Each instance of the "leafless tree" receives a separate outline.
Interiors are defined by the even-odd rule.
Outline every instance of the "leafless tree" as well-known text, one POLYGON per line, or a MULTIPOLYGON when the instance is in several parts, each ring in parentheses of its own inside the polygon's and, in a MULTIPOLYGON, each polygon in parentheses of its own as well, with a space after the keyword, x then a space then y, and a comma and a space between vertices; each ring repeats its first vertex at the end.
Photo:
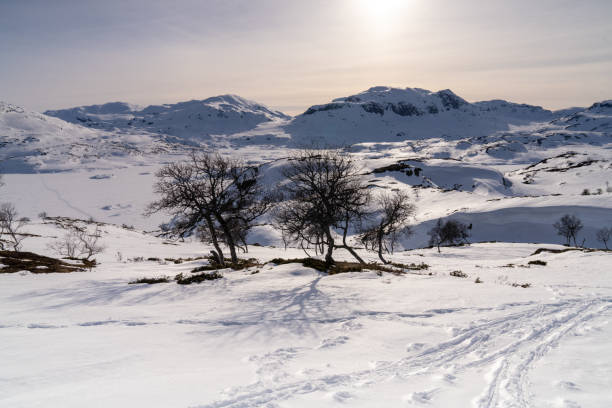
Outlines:
POLYGON ((606 249, 609 249, 607 245, 607 243, 610 239, 612 236, 612 228, 609 228, 605 227, 600 229, 599 229, 596 234, 596 239, 604 244, 606 249))
POLYGON ((346 240, 350 224, 362 216, 367 205, 369 194, 358 167, 350 155, 337 150, 304 150, 290 158, 283 174, 286 180, 279 186, 286 200, 278 205, 274 215, 275 221, 281 230, 285 241, 298 244, 304 251, 314 248, 316 253, 325 253, 325 260, 328 266, 334 264, 333 253, 335 248, 346 248, 359 262, 363 262, 346 240), (335 237, 336 230, 342 231, 342 245, 337 244, 335 237))
POLYGON ((438 252, 440 252, 440 246, 444 244, 452 245, 466 242, 470 234, 471 224, 469 226, 458 221, 452 220, 448 220, 444 222, 440 219, 438 219, 435 225, 427 234, 430 236, 429 245, 433 246, 437 246, 438 252))
POLYGON ((374 214, 375 221, 363 229, 360 238, 366 247, 378 252, 379 257, 383 263, 387 264, 389 262, 383 258, 383 252, 393 252, 394 246, 400 237, 409 235, 413 232, 408 224, 409 219, 414 213, 415 209, 414 205, 410 202, 409 196, 404 192, 399 191, 393 194, 383 194, 378 197, 376 201, 376 210, 374 214))
POLYGON ((575 247, 577 245, 576 241, 578 232, 583 228, 581 220, 574 215, 567 214, 552 225, 557 230, 557 234, 565 237, 567 246, 571 245, 570 244, 570 239, 573 239, 575 247))
POLYGON ((80 252, 80 257, 89 260, 94 256, 104 251, 105 247, 98 242, 102 235, 102 232, 98 225, 93 233, 89 234, 87 230, 83 231, 78 231, 76 235, 79 242, 80 252))
POLYGON ((252 227, 255 220, 269 209, 273 201, 269 195, 265 194, 258 181, 259 176, 257 167, 247 165, 238 159, 225 158, 218 154, 199 154, 194 152, 187 161, 169 164, 160 169, 156 175, 158 179, 154 187, 155 192, 161 195, 160 199, 150 204, 144 214, 151 214, 163 210, 174 216, 172 230, 183 238, 195 231, 199 232, 202 239, 212 244, 215 249, 212 253, 218 263, 224 266, 225 262, 221 244, 225 243, 229 249, 232 262, 238 261, 236 248, 246 249, 246 234, 252 227))
POLYGON ((8 240, 0 239, 0 248, 5 250, 5 244, 8 244, 14 251, 18 251, 21 247, 21 243, 26 237, 22 231, 23 226, 26 225, 29 220, 25 217, 19 218, 18 213, 14 205, 10 203, 5 203, 0 206, 0 236, 2 237, 6 236, 8 240))
POLYGON ((63 257, 72 258, 76 259, 81 258, 90 261, 92 257, 104 251, 105 247, 99 243, 102 233, 98 225, 91 235, 87 229, 88 228, 74 228, 63 236, 62 238, 48 245, 53 250, 63 257))

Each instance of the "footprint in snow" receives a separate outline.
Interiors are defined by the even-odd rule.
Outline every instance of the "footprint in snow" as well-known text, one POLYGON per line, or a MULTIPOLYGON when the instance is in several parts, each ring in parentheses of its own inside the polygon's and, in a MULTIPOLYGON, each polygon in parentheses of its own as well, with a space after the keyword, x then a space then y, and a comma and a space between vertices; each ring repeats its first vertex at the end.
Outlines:
POLYGON ((333 399, 339 402, 343 403, 355 397, 350 393, 345 391, 340 391, 333 394, 333 399))
POLYGON ((576 383, 569 381, 560 381, 558 382, 557 382, 556 386, 565 390, 574 391, 581 391, 581 389, 576 383))
POLYGON ((277 380, 288 377, 290 375, 282 370, 286 362, 294 358, 299 353, 300 349, 298 348, 281 348, 263 355, 254 355, 248 358, 248 361, 253 362, 259 365, 259 367, 256 371, 257 374, 264 377, 272 377, 272 379, 277 380))
POLYGON ((348 321, 346 322, 345 322, 340 326, 341 330, 346 331, 351 331, 358 330, 363 328, 363 325, 360 323, 352 321, 348 321))
POLYGON ((321 349, 336 347, 345 343, 349 340, 349 336, 338 336, 340 337, 324 339, 321 344, 318 348, 321 349))
POLYGON ((406 350, 408 352, 420 351, 421 350, 425 347, 425 344, 423 343, 411 343, 407 345, 406 350))
POLYGON ((427 404, 430 403, 438 389, 437 388, 427 391, 415 392, 403 397, 404 400, 413 403, 427 404))
POLYGON ((569 400, 562 400, 557 404, 559 407, 566 408, 581 408, 581 407, 577 402, 569 400))

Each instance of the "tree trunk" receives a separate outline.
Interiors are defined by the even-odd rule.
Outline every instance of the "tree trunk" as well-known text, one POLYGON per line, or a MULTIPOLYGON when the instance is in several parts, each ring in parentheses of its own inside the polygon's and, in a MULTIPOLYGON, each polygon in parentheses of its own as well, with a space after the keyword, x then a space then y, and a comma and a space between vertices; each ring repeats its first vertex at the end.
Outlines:
POLYGON ((227 224, 220 214, 214 213, 215 217, 219 223, 224 233, 225 239, 230 251, 230 256, 233 263, 237 263, 238 259, 236 251, 236 246, 233 237, 229 228, 227 224))
POLYGON ((326 255, 325 256, 325 261, 326 265, 328 268, 334 264, 333 255, 334 244, 334 240, 329 229, 325 231, 325 232, 327 240, 327 246, 328 246, 326 255))
POLYGON ((365 263, 362 258, 358 255, 354 249, 347 244, 346 239, 348 227, 348 220, 345 225, 345 227, 343 231, 343 245, 342 247, 349 251, 350 254, 357 259, 359 263, 364 264, 366 264, 365 263))
POLYGON ((382 241, 383 235, 382 230, 379 230, 377 235, 378 243, 378 255, 381 260, 383 263, 384 264, 388 264, 388 261, 385 260, 382 254, 383 252, 383 245, 382 241))
POLYGON ((210 216, 205 217, 208 226, 212 241, 216 251, 211 251, 214 257, 216 258, 220 265, 225 266, 225 263, 223 253, 217 239, 216 233, 213 222, 210 216))

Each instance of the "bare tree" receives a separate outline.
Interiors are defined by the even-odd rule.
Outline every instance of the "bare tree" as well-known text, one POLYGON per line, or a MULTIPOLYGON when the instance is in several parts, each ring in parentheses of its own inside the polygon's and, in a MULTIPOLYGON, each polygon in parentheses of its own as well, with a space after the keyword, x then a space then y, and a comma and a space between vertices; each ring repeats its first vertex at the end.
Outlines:
POLYGON ((407 193, 399 191, 394 194, 383 194, 378 197, 376 201, 377 208, 374 215, 375 221, 363 229, 360 235, 361 240, 367 248, 377 251, 379 257, 384 264, 388 263, 383 256, 383 252, 393 252, 394 246, 400 237, 409 235, 413 232, 408 224, 409 218, 414 214, 415 208, 410 201, 407 193))
POLYGON ((155 192, 161 195, 160 199, 150 204, 144 214, 150 214, 160 211, 166 211, 175 217, 171 227, 181 238, 198 230, 202 239, 212 244, 215 249, 212 253, 218 263, 224 266, 225 262, 221 244, 225 243, 229 249, 232 262, 238 261, 236 248, 246 249, 246 234, 253 225, 254 220, 265 213, 272 203, 271 198, 264 193, 258 181, 258 168, 248 165, 237 159, 224 158, 218 154, 198 154, 194 152, 186 162, 167 164, 156 173, 158 180, 154 187, 155 192))
POLYGON ((316 253, 325 253, 325 260, 328 267, 334 263, 333 254, 334 248, 345 248, 360 262, 364 262, 349 245, 346 240, 348 230, 352 222, 362 217, 367 204, 369 193, 356 164, 350 155, 337 150, 327 151, 305 150, 291 157, 283 173, 286 179, 280 187, 286 200, 277 207, 274 216, 276 223, 282 231, 284 241, 298 244, 308 254, 307 250, 314 248, 316 253), (342 245, 337 245, 334 236, 337 230, 342 230, 342 245))
POLYGON ((601 242, 605 245, 606 250, 609 249, 607 245, 607 243, 610 239, 612 236, 612 228, 602 227, 604 228, 599 229, 596 234, 596 239, 601 242))
POLYGON ((7 240, 0 239, 0 248, 5 250, 5 243, 9 245, 14 251, 18 251, 21 247, 21 243, 26 237, 22 231, 23 226, 26 225, 29 220, 25 217, 19 218, 18 213, 14 205, 10 203, 5 203, 0 206, 0 236, 7 236, 7 240))
POLYGON ((440 246, 444 244, 452 245, 466 242, 470 234, 471 224, 469 226, 458 221, 452 220, 448 220, 444 222, 440 219, 438 219, 435 225, 427 234, 430 236, 429 245, 433 246, 437 246, 438 252, 440 252, 440 246))
POLYGON ((563 217, 553 224, 553 227, 557 230, 557 234, 565 237, 567 246, 571 245, 570 244, 570 239, 573 239, 575 247, 577 245, 576 241, 578 232, 583 228, 581 220, 574 215, 565 214, 563 217))
POLYGON ((53 250, 63 257, 78 259, 77 258, 85 259, 89 261, 92 260, 92 257, 104 251, 105 247, 99 243, 102 233, 98 225, 91 235, 86 228, 74 228, 57 241, 49 244, 49 248, 53 250))
POLYGON ((77 258, 79 251, 78 244, 79 244, 78 240, 74 231, 70 231, 61 238, 54 242, 48 244, 48 248, 52 250, 58 254, 63 257, 72 258, 77 258))
POLYGON ((102 235, 102 231, 100 229, 97 225, 93 233, 89 234, 87 230, 82 231, 78 231, 76 235, 80 245, 80 257, 90 261, 92 257, 98 254, 103 252, 105 248, 99 241, 102 235))

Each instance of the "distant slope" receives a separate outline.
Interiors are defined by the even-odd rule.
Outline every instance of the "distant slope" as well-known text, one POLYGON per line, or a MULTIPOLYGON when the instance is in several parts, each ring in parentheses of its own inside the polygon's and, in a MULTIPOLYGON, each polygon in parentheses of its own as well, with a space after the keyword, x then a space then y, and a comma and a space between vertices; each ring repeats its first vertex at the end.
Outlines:
POLYGON ((299 143, 316 142, 341 145, 363 142, 397 141, 440 137, 450 139, 488 135, 493 132, 501 130, 509 130, 511 125, 524 125, 533 122, 546 122, 557 118, 566 112, 557 113, 535 106, 498 100, 470 103, 448 90, 433 92, 418 88, 409 88, 405 89, 377 86, 356 95, 335 99, 330 103, 312 106, 288 124, 286 130, 294 136, 294 141, 299 143))
POLYGON ((0 102, 0 173, 27 173, 43 171, 72 170, 91 165, 96 162, 98 166, 125 166, 127 156, 140 160, 146 156, 177 150, 175 146, 161 138, 148 134, 130 135, 107 132, 70 123, 60 119, 27 110, 11 104, 0 102), (111 164, 114 159, 120 163, 111 164))
POLYGON ((153 105, 142 108, 122 102, 114 102, 101 105, 84 106, 67 109, 46 111, 45 114, 60 118, 66 121, 92 128, 129 132, 145 131, 158 134, 162 134, 191 139, 204 140, 209 139, 211 135, 236 133, 246 131, 255 128, 258 124, 279 119, 288 119, 287 115, 270 109, 259 103, 245 99, 236 95, 222 95, 200 100, 195 100, 173 104, 153 105))

